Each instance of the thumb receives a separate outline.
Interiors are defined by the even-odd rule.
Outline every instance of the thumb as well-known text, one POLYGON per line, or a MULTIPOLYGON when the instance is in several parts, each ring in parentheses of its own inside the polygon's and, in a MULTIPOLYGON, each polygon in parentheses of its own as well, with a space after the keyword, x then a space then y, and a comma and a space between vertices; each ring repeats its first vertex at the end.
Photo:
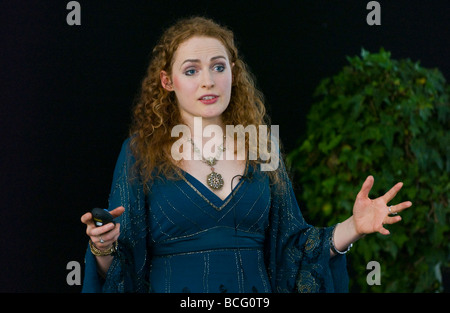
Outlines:
POLYGON ((358 197, 363 198, 368 198, 369 196, 369 194, 374 182, 374 177, 371 175, 367 177, 363 184, 359 193, 358 192, 358 197))
POLYGON ((123 206, 119 206, 121 207, 118 207, 113 210, 109 211, 110 214, 115 218, 120 216, 124 213, 125 209, 123 206))
POLYGON ((390 231, 383 227, 379 230, 379 234, 380 233, 383 235, 390 235, 390 231))
POLYGON ((85 214, 81 216, 81 222, 87 225, 91 224, 95 224, 94 223, 92 219, 92 214, 89 212, 85 213, 85 214))

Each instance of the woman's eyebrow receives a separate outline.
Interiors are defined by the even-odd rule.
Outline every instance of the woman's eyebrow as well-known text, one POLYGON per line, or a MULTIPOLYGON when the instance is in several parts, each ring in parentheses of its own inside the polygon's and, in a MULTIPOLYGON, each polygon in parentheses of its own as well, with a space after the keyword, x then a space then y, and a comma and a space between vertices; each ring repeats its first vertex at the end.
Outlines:
POLYGON ((224 56, 216 56, 212 58, 211 57, 211 61, 222 58, 226 60, 226 57, 224 56))
MULTIPOLYGON (((184 64, 187 63, 199 63, 201 62, 200 59, 185 59, 187 60, 183 61, 180 67, 184 64)), ((222 58, 226 60, 226 57, 220 55, 218 56, 213 57, 209 60, 212 61, 213 61, 217 59, 221 59, 222 58)))

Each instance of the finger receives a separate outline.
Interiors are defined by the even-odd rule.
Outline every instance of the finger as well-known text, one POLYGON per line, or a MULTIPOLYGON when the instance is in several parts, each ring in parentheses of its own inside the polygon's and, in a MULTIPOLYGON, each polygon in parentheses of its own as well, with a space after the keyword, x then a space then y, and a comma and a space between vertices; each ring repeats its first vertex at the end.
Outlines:
POLYGON ((396 214, 403 211, 404 210, 412 206, 412 202, 408 201, 395 205, 392 205, 391 208, 391 213, 389 214, 396 214))
POLYGON ((120 216, 124 213, 125 209, 123 206, 119 206, 121 207, 118 207, 113 210, 109 211, 110 214, 115 218, 120 216))
POLYGON ((383 235, 388 235, 390 234, 389 230, 385 229, 387 228, 382 227, 379 231, 379 233, 381 233, 383 235))
POLYGON ((104 249, 108 248, 116 241, 117 241, 120 235, 120 224, 116 224, 116 227, 112 230, 108 232, 101 235, 96 236, 92 236, 90 237, 92 242, 100 249, 104 249))
POLYGON ((90 236, 98 236, 103 235, 109 232, 115 228, 117 224, 109 223, 107 224, 102 226, 91 228, 88 234, 90 236))
POLYGON ((118 232, 112 239, 113 242, 117 241, 120 235, 120 232, 118 232))
POLYGON ((100 242, 100 239, 93 240, 91 237, 91 240, 97 248, 101 250, 105 250, 110 248, 114 242, 115 241, 105 240, 102 242, 100 242))
POLYGON ((397 216, 388 216, 384 219, 383 224, 388 224, 388 225, 396 223, 401 221, 402 220, 401 216, 395 215, 397 216))
POLYGON ((112 230, 101 235, 98 237, 102 237, 102 238, 105 242, 108 241, 112 242, 116 240, 120 234, 120 224, 116 224, 116 226, 112 230))
POLYGON ((112 242, 117 241, 118 238, 119 240, 120 232, 120 226, 121 225, 117 224, 116 228, 115 228, 110 232, 106 235, 109 236, 106 238, 112 242))
POLYGON ((382 197, 386 203, 390 202, 396 195, 400 190, 402 188, 403 184, 404 183, 400 182, 398 183, 392 187, 389 191, 385 193, 382 197))
POLYGON ((370 176, 367 177, 362 186, 361 189, 358 194, 358 197, 363 198, 368 198, 369 194, 374 182, 374 177, 370 175, 370 176))
POLYGON ((87 225, 94 224, 92 217, 92 214, 89 212, 81 216, 81 222, 87 225))
POLYGON ((102 243, 105 245, 111 244, 115 239, 119 233, 119 232, 114 230, 100 235, 98 236, 91 236, 95 239, 92 241, 102 243), (103 242, 100 241, 103 240, 103 242))

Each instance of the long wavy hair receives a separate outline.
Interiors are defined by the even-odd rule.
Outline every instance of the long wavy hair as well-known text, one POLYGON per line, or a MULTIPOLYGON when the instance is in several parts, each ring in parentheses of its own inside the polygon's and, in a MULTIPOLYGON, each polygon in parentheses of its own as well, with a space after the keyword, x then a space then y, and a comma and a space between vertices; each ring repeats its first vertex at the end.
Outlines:
MULTIPOLYGON (((132 123, 130 128, 131 146, 140 174, 145 183, 151 183, 156 177, 179 178, 181 173, 178 164, 171 155, 171 147, 178 138, 171 136, 171 131, 174 126, 183 123, 178 107, 175 93, 166 90, 161 84, 160 73, 162 69, 171 75, 175 54, 180 44, 193 37, 210 37, 219 40, 225 47, 231 64, 234 63, 232 70, 233 79, 230 103, 222 115, 222 120, 225 125, 241 125, 245 127, 249 125, 269 125, 270 121, 266 113, 263 94, 256 88, 254 79, 247 66, 239 56, 232 31, 207 18, 199 17, 193 17, 180 20, 164 32, 154 48, 146 75, 142 82, 141 90, 132 113, 132 123)), ((255 164, 263 162, 259 160, 248 160, 255 164)), ((270 176, 277 177, 276 173, 269 173, 270 176)), ((249 149, 248 144, 248 135, 246 141, 246 148, 249 149)))

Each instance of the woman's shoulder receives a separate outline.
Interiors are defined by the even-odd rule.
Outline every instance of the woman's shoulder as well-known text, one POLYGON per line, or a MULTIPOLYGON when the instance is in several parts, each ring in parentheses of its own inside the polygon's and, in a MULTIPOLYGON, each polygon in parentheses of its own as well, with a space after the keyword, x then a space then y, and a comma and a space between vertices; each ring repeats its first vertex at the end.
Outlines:
POLYGON ((128 137, 122 141, 122 143, 119 154, 117 162, 120 163, 135 163, 136 160, 135 160, 133 151, 132 146, 133 144, 132 137, 128 137))
POLYGON ((121 150, 121 154, 124 154, 129 156, 133 155, 132 151, 133 151, 132 147, 134 143, 133 136, 131 136, 126 138, 122 141, 121 150))
POLYGON ((127 150, 131 150, 131 146, 133 137, 129 137, 125 138, 122 142, 122 144, 121 149, 124 150, 124 149, 127 150))

